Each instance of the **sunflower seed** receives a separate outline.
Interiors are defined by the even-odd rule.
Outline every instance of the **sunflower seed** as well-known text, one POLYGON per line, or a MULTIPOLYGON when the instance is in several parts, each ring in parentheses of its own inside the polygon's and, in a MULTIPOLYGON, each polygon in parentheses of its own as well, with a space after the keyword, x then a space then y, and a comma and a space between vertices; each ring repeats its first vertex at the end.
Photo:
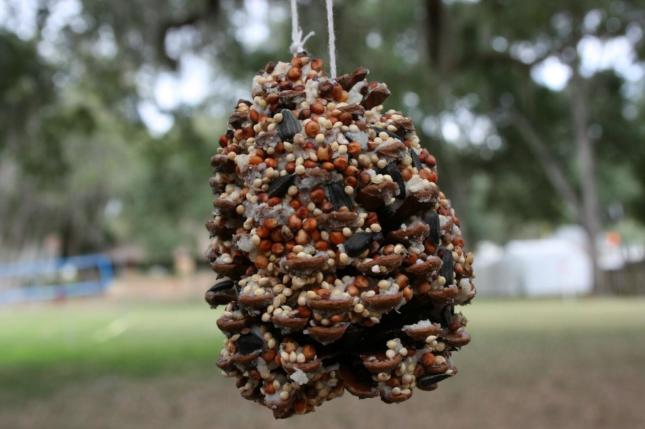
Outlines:
POLYGON ((235 285, 234 281, 227 277, 224 277, 216 281, 216 282, 205 294, 205 299, 212 308, 225 304, 235 299, 235 293, 234 289, 235 285))
POLYGON ((281 176, 272 182, 269 186, 267 194, 270 198, 273 197, 283 197, 286 193, 288 189, 293 183, 295 178, 295 174, 287 174, 289 175, 281 176))
POLYGON ((250 354, 258 350, 262 350, 264 345, 263 339, 254 334, 251 333, 247 334, 241 335, 235 343, 236 349, 239 354, 245 355, 250 354))
POLYGON ((409 151, 415 168, 420 169, 422 168, 422 165, 418 155, 415 150, 411 149, 409 151))
POLYGON ((399 194, 395 197, 398 199, 405 199, 406 195, 406 191, 405 182, 403 179, 399 169, 396 162, 392 161, 383 169, 380 171, 384 174, 387 174, 391 176, 394 182, 398 185, 399 189, 399 194))
POLYGON ((357 232, 345 241, 344 246, 346 253, 350 256, 354 257, 360 254, 369 247, 372 241, 373 237, 372 233, 361 232, 357 232))
POLYGON ((338 210, 342 207, 346 207, 349 209, 353 209, 353 204, 352 200, 345 192, 343 187, 341 183, 337 182, 333 182, 325 185, 327 195, 335 210, 338 210))
POLYGON ((421 389, 428 389, 433 385, 446 379, 451 377, 451 374, 429 374, 421 377, 417 380, 417 386, 421 389))
POLYGON ((446 280, 445 286, 448 287, 453 283, 454 279, 453 264, 454 266, 452 253, 449 249, 442 248, 440 252, 441 257, 443 262, 439 272, 439 274, 445 278, 446 280))
POLYGON ((228 290, 233 288, 235 284, 234 283, 231 279, 227 277, 224 277, 218 280, 217 280, 215 284, 209 289, 209 292, 220 292, 228 290))
POLYGON ((388 231, 399 228, 401 224, 405 219, 398 216, 399 209, 403 206, 404 202, 403 200, 397 200, 389 205, 384 206, 378 209, 377 211, 379 222, 384 231, 388 231))
POLYGON ((454 305, 446 305, 441 311, 441 319, 440 324, 446 327, 449 326, 452 322, 454 315, 454 305))
POLYGON ((428 211, 424 219, 430 228, 430 232, 429 237, 433 245, 436 246, 440 243, 440 226, 439 215, 434 211, 428 211))
POLYGON ((291 141, 296 134, 301 131, 302 125, 299 120, 297 120, 291 111, 284 108, 281 112, 283 117, 277 128, 280 138, 284 141, 291 141))

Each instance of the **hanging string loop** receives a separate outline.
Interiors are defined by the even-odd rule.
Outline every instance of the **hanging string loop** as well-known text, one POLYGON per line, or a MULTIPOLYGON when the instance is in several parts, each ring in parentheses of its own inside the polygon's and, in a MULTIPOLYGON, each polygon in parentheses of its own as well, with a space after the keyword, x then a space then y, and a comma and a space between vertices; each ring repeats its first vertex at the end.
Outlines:
POLYGON ((336 79, 337 74, 336 63, 335 33, 334 27, 333 6, 333 0, 326 0, 327 19, 328 29, 328 44, 330 63, 330 73, 332 79, 336 79))
POLYGON ((304 45, 309 38, 315 34, 313 31, 309 32, 304 38, 302 29, 299 25, 299 18, 297 6, 297 0, 291 0, 291 10, 292 30, 291 34, 292 40, 290 47, 290 52, 294 55, 304 51, 304 45))
MULTIPOLYGON (((299 24, 299 18, 297 4, 297 0, 290 0, 291 10, 292 31, 291 34, 292 42, 290 46, 290 52, 294 55, 304 51, 304 45, 308 39, 316 33, 312 31, 303 37, 303 31, 299 24)), ((326 8, 328 32, 328 45, 330 64, 330 74, 332 79, 336 79, 337 75, 336 58, 335 35, 333 11, 333 0, 326 0, 326 8)))

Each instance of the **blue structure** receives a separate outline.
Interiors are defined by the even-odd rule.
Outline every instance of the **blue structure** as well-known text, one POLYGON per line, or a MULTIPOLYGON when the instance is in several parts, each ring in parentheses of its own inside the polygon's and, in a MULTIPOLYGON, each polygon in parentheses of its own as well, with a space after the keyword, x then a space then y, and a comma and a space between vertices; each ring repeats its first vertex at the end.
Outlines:
POLYGON ((49 260, 22 262, 7 264, 0 264, 0 305, 32 301, 45 301, 102 294, 113 280, 114 276, 112 263, 106 255, 96 254, 49 260), (89 271, 92 276, 81 275, 89 271), (5 288, 3 283, 13 285, 5 288), (51 283, 42 279, 51 278, 51 283))

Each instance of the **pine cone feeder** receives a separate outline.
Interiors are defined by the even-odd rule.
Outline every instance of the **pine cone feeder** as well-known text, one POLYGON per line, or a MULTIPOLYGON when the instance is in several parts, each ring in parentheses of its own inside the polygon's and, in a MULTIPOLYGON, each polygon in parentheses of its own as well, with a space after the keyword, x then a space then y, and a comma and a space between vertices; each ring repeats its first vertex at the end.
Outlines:
POLYGON ((459 220, 437 184, 436 160, 420 143, 411 120, 395 110, 382 113, 382 104, 390 93, 386 84, 366 81, 368 71, 362 68, 331 81, 322 69, 322 61, 300 53, 288 63, 269 64, 253 79, 252 101, 240 100, 229 120, 229 130, 219 139, 220 147, 210 161, 215 171, 210 181, 214 194, 214 216, 206 225, 212 236, 208 258, 219 279, 205 295, 210 306, 226 305, 217 323, 227 338, 217 364, 228 376, 235 377, 242 396, 270 408, 277 419, 310 412, 323 402, 341 396, 345 390, 361 398, 379 397, 386 403, 406 401, 416 389, 435 390, 439 382, 457 373, 450 355, 469 342, 465 318, 454 307, 468 303, 475 297, 471 253, 464 252, 459 220))

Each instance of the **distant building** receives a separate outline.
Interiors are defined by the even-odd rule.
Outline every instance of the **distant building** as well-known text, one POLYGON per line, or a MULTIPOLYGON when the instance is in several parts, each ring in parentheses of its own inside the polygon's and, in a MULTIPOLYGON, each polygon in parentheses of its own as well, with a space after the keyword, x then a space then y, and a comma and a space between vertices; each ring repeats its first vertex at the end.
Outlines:
MULTIPOLYGON (((514 240, 502 247, 489 242, 484 242, 480 244, 476 253, 475 264, 476 282, 479 296, 527 296, 531 297, 550 296, 573 296, 591 293, 593 280, 592 265, 587 250, 585 234, 579 227, 569 226, 559 229, 552 237, 533 240, 514 240)), ((623 249, 611 234, 599 242, 599 262, 601 269, 607 270, 620 268, 625 262, 643 257, 643 249, 623 249)))

